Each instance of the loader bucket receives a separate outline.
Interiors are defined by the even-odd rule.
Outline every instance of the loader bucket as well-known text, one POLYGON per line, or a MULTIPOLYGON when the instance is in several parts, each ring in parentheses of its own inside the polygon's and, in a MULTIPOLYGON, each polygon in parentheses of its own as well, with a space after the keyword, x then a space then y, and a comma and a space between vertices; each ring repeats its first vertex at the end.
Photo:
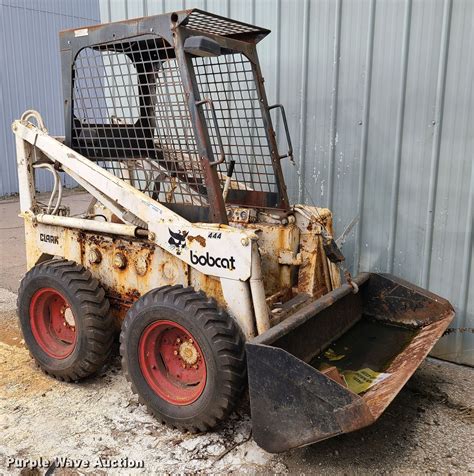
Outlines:
POLYGON ((297 310, 294 314, 246 344, 253 437, 260 446, 270 452, 279 452, 313 443, 370 425, 380 416, 418 367, 444 332, 454 315, 454 310, 448 301, 391 275, 362 273, 355 278, 360 290, 354 295, 351 286, 346 284, 297 310))

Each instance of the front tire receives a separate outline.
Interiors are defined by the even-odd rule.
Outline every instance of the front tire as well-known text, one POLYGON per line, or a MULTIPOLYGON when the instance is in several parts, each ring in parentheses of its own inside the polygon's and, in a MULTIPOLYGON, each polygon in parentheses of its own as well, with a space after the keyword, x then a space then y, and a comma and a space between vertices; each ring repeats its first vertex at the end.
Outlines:
POLYGON ((109 314, 109 303, 101 286, 88 270, 72 261, 62 260, 49 260, 33 267, 22 279, 18 295, 17 307, 20 325, 27 347, 39 366, 48 374, 62 381, 76 381, 91 375, 98 371, 108 360, 111 355, 115 333, 112 318, 109 314))
POLYGON ((214 301, 209 299, 202 293, 178 285, 161 287, 151 291, 135 302, 124 321, 120 338, 121 344, 122 365, 133 390, 156 418, 170 426, 193 432, 210 430, 226 417, 236 404, 245 384, 246 369, 243 337, 237 325, 228 314, 218 309, 214 301))

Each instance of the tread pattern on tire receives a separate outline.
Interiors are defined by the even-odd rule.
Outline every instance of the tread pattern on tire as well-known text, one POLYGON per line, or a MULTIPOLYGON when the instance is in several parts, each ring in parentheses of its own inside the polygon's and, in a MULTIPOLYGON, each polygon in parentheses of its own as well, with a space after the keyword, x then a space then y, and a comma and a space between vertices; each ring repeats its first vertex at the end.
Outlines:
POLYGON ((112 352, 115 333, 113 319, 109 312, 110 306, 104 290, 97 279, 93 277, 90 271, 75 262, 62 259, 54 259, 40 263, 28 271, 21 282, 18 294, 17 309, 20 309, 22 297, 27 287, 32 280, 47 275, 59 279, 75 296, 78 301, 81 312, 80 318, 84 324, 84 331, 87 343, 86 353, 67 370, 57 372, 45 369, 30 350, 30 353, 40 368, 46 373, 62 381, 76 381, 96 373, 110 358, 112 352))
POLYGON ((157 419, 171 427, 195 433, 209 430, 225 419, 235 406, 245 386, 246 376, 245 349, 243 337, 237 323, 225 312, 218 308, 215 300, 207 297, 205 293, 201 291, 197 292, 194 288, 177 285, 157 288, 147 293, 135 303, 129 311, 122 325, 122 330, 120 338, 120 351, 122 358, 122 367, 134 393, 138 395, 140 403, 146 406, 149 412, 157 419), (134 320, 142 311, 156 303, 170 306, 190 313, 199 325, 205 330, 213 343, 218 363, 223 371, 223 379, 221 383, 222 391, 210 412, 199 420, 188 424, 183 424, 171 421, 149 406, 140 395, 130 376, 127 361, 126 336, 134 320))

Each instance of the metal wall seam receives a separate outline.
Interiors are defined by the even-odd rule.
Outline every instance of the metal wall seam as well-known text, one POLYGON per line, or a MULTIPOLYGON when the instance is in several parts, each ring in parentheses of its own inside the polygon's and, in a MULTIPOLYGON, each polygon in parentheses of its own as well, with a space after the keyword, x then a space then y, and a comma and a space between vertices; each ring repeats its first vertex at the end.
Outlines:
POLYGON ((360 147, 358 193, 357 201, 358 223, 356 233, 353 262, 354 269, 357 273, 360 266, 360 262, 363 220, 364 197, 365 191, 365 179, 367 158, 368 132, 370 109, 371 86, 372 74, 375 24, 376 4, 376 0, 371 0, 369 11, 369 28, 366 55, 366 74, 364 90, 362 127, 361 143, 360 147))
POLYGON ((461 284, 462 288, 461 287, 460 307, 463 314, 463 322, 465 327, 468 327, 468 306, 469 294, 471 271, 471 267, 473 259, 474 233, 474 162, 471 166, 471 175, 469 193, 469 200, 467 210, 467 229, 465 235, 465 243, 463 253, 463 260, 464 266, 462 270, 461 284))
MULTIPOLYGON (((277 27, 275 33, 276 38, 275 69, 275 103, 278 104, 280 103, 280 96, 281 92, 280 79, 281 57, 281 0, 276 0, 276 9, 277 27)), ((279 137, 280 127, 280 117, 281 116, 277 115, 274 122, 276 135, 279 137)))
POLYGON ((305 165, 306 132, 305 121, 307 109, 307 98, 308 64, 309 38, 310 8, 310 0, 304 0, 303 19, 303 31, 302 35, 303 41, 302 54, 301 93, 300 91, 299 137, 298 188, 298 200, 300 203, 304 203, 305 195, 305 179, 306 175, 305 170, 305 165))
POLYGON ((332 79, 332 89, 331 94, 332 98, 331 105, 330 143, 330 155, 328 173, 328 196, 327 205, 329 209, 332 209, 333 204, 334 184, 334 175, 337 134, 337 110, 339 86, 340 45, 341 35, 342 9, 342 0, 336 0, 335 21, 334 48, 333 76, 332 79))
POLYGON ((425 237, 421 285, 423 287, 429 287, 432 252, 434 223, 437 191, 441 141, 443 118, 444 102, 446 83, 447 68, 451 22, 452 4, 452 0, 445 0, 443 14, 443 21, 438 73, 437 82, 434 124, 434 138, 432 148, 431 166, 430 171, 428 205, 425 229, 425 237))
POLYGON ((406 0, 406 5, 404 23, 404 31, 402 49, 402 77, 400 82, 399 97, 399 104, 397 114, 396 139, 395 153, 394 172, 391 197, 391 211, 390 230, 388 247, 387 268, 390 273, 393 272, 394 259, 398 212, 398 199, 400 184, 400 175, 402 152, 405 111, 406 90, 408 69, 409 50, 411 26, 412 0, 406 0))

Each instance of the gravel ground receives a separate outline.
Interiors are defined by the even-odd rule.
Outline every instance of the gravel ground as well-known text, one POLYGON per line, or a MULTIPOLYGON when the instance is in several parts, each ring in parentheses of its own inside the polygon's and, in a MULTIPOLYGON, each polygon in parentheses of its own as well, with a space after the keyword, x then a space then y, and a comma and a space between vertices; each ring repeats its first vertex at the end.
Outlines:
MULTIPOLYGON (((119 358, 115 358, 110 368, 96 377, 77 384, 61 383, 45 375, 35 366, 23 344, 16 322, 15 309, 16 294, 0 288, 0 425, 2 436, 0 443, 0 472, 20 474, 21 468, 7 468, 9 457, 30 459, 65 457, 89 462, 90 468, 56 468, 52 474, 139 474, 184 472, 223 473, 372 474, 455 473, 463 474, 474 471, 472 444, 474 440, 474 407, 473 369, 430 359, 424 363, 379 421, 372 427, 281 455, 270 455, 258 447, 252 439, 248 405, 245 398, 231 418, 219 431, 201 435, 192 435, 169 429, 153 419, 137 401, 121 372, 119 358), (124 458, 144 463, 144 469, 109 469, 100 467, 114 461, 120 462, 124 458)), ((38 472, 21 474, 44 474, 45 468, 38 472)))
MULTIPOLYGON (((48 475, 99 474, 215 473, 368 474, 461 474, 474 473, 474 369, 429 359, 422 365, 377 423, 365 429, 280 455, 271 455, 259 448, 252 439, 248 403, 245 398, 230 419, 219 431, 201 435, 191 435, 168 429, 149 416, 132 393, 122 374, 118 357, 114 359, 111 366, 100 375, 77 384, 61 383, 45 375, 35 366, 22 342, 15 315, 15 305, 18 282, 25 269, 22 224, 16 216, 18 205, 16 200, 0 201, 0 258, 3 265, 0 272, 0 474, 45 474, 47 468, 35 470, 8 467, 8 458, 15 457, 24 460, 52 460, 57 457, 77 460, 90 467, 50 469, 48 475), (121 464, 123 458, 144 463, 143 469, 109 469, 100 465, 121 464)), ((85 195, 78 194, 66 198, 74 206, 87 204, 85 195)))

